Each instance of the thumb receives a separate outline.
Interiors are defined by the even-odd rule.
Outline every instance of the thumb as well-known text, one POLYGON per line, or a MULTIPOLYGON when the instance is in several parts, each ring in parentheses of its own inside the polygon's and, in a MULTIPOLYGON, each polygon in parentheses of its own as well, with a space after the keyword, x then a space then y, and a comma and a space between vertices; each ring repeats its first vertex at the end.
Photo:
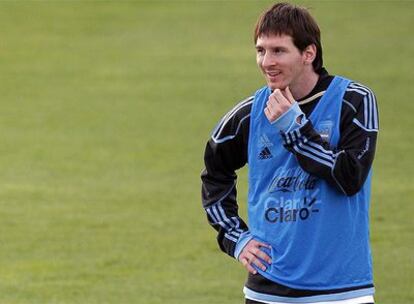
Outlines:
POLYGON ((288 86, 287 86, 284 91, 285 95, 284 93, 285 96, 291 104, 295 103, 295 100, 288 86))

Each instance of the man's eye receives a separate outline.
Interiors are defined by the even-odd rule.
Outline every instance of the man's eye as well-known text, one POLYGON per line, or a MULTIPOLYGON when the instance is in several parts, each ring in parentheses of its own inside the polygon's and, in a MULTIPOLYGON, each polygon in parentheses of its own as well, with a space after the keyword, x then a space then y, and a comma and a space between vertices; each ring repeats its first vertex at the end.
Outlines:
POLYGON ((258 49, 256 50, 257 54, 264 54, 264 50, 262 49, 258 49))

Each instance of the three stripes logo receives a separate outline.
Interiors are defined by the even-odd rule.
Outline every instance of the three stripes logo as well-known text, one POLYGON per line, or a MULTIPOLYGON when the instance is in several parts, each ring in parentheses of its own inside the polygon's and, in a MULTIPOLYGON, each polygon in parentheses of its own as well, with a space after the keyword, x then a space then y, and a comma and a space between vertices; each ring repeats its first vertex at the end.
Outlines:
POLYGON ((259 160, 264 160, 272 158, 273 156, 269 148, 269 147, 273 146, 273 144, 266 135, 262 135, 259 140, 260 146, 260 147, 264 147, 263 148, 259 154, 258 157, 259 160))
POLYGON ((268 147, 265 147, 261 152, 258 157, 262 160, 272 158, 272 155, 268 147))

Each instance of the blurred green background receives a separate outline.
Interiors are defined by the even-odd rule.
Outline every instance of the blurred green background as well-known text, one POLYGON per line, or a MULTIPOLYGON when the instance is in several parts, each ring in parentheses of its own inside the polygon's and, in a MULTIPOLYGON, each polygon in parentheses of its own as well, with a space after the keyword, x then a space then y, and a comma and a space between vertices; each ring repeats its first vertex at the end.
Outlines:
MULTIPOLYGON (((215 232, 208 226, 200 200, 200 173, 203 167, 203 150, 211 131, 222 115, 240 100, 250 95, 264 83, 255 65, 252 31, 258 15, 273 2, 262 1, 1 1, 0 9, 0 303, 209 303, 226 304, 243 302, 242 289, 246 273, 240 265, 220 252, 215 241, 215 232)), ((414 229, 413 142, 414 83, 413 71, 414 38, 414 1, 304 1, 298 3, 310 7, 322 30, 325 65, 330 72, 346 76, 368 85, 376 92, 380 113, 380 135, 374 170, 371 218, 371 231, 378 304, 410 304, 414 302, 414 229)), ((245 214, 246 188, 246 168, 239 175, 241 214, 245 214)))

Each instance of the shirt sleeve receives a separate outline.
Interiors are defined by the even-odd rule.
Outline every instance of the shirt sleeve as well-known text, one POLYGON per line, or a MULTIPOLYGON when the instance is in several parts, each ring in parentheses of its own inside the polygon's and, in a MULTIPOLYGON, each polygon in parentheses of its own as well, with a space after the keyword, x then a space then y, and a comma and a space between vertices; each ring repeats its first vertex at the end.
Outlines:
POLYGON ((327 142, 323 140, 319 133, 315 130, 312 124, 301 111, 292 109, 296 116, 302 116, 301 123, 296 123, 284 128, 279 128, 284 142, 284 147, 294 154, 302 168, 309 173, 324 179, 339 191, 350 196, 356 194, 362 187, 370 171, 374 157, 379 126, 377 104, 374 93, 367 87, 357 83, 351 83, 347 88, 342 105, 340 127, 341 135, 337 147, 331 148, 327 142), (308 150, 316 151, 318 153, 307 153, 308 150))
POLYGON ((236 186, 237 176, 236 171, 247 163, 247 147, 250 111, 253 98, 249 98, 240 103, 228 113, 220 122, 215 129, 205 148, 204 159, 205 167, 201 174, 202 186, 202 203, 206 213, 209 224, 218 232, 217 239, 220 248, 229 255, 237 258, 242 246, 246 244, 250 236, 247 225, 244 221, 238 214, 237 191, 236 186))

